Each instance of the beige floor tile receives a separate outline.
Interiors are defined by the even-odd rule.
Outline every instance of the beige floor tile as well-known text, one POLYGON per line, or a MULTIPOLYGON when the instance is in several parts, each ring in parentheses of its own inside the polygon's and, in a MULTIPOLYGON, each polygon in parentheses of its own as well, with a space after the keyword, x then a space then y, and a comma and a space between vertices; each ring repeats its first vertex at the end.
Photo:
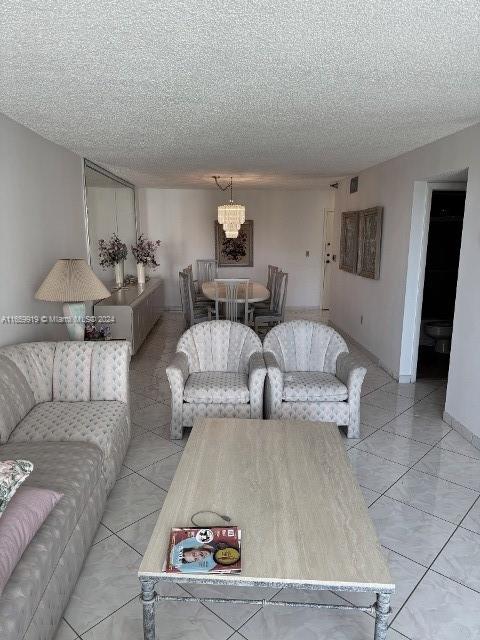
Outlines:
POLYGON ((102 523, 106 525, 110 530, 115 531, 122 529, 143 517, 161 508, 165 498, 166 492, 150 482, 136 474, 133 474, 118 481, 114 487, 108 498, 106 507, 102 519, 102 523))

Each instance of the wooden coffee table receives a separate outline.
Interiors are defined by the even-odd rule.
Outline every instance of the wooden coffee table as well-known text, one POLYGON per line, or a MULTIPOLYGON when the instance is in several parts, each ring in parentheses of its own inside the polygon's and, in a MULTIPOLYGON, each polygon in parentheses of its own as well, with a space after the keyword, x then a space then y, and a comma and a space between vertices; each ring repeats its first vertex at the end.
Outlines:
MULTIPOLYGON (((139 570, 141 584, 145 640, 155 640, 155 601, 162 600, 244 603, 268 606, 299 606, 299 602, 158 596, 154 591, 157 581, 200 584, 362 592, 376 593, 376 604, 369 607, 305 603, 300 606, 319 608, 352 609, 376 613, 374 640, 386 639, 390 597, 395 588, 362 495, 348 461, 337 426, 332 423, 227 419, 200 419, 195 424, 178 467, 139 570), (168 574, 162 571, 171 527, 192 526, 191 516, 202 510, 228 515, 232 524, 242 528, 242 572, 238 574, 168 574)), ((200 526, 225 524, 216 516, 205 514, 196 518, 200 526)))

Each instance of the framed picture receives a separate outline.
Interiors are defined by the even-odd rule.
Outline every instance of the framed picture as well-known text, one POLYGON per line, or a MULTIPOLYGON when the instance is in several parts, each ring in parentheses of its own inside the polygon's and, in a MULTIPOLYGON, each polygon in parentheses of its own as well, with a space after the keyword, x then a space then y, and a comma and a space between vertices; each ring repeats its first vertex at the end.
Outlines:
POLYGON ((357 273, 361 276, 374 279, 379 279, 380 273, 380 265, 383 207, 374 207, 369 209, 358 212, 359 216, 358 264, 357 265, 357 273))
POLYGON ((352 273, 356 273, 357 269, 358 253, 358 245, 359 217, 357 211, 342 212, 341 234, 340 243, 340 261, 339 265, 340 269, 352 273))
POLYGON ((218 267, 251 267, 254 265, 253 254, 253 220, 247 220, 242 224, 237 238, 231 239, 226 238, 222 225, 215 221, 215 253, 218 267))

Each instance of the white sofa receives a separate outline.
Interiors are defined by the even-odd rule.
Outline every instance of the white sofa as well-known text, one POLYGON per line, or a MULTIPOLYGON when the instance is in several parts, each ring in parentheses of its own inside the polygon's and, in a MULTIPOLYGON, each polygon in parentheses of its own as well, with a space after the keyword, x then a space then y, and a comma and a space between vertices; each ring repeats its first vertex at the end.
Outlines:
POLYGON ((129 342, 43 342, 22 344, 0 348, 0 459, 27 459, 34 463, 33 473, 24 481, 26 486, 45 487, 64 494, 36 534, 23 554, 0 597, 0 640, 49 640, 54 636, 56 628, 75 584, 103 513, 107 496, 115 482, 130 440, 129 389, 128 385, 130 352, 129 342))
POLYGON ((250 328, 242 324, 224 320, 199 323, 193 326, 180 337, 173 360, 166 370, 172 392, 172 407, 171 438, 181 440, 184 427, 193 426, 195 417, 218 417, 263 418, 263 396, 266 371, 260 339, 250 328))
POLYGON ((365 367, 359 366, 350 354, 343 338, 329 326, 311 321, 298 320, 283 323, 271 329, 264 340, 263 349, 267 372, 265 395, 265 415, 266 419, 324 421, 334 422, 347 427, 348 438, 360 437, 360 406, 361 388, 366 372, 365 367))

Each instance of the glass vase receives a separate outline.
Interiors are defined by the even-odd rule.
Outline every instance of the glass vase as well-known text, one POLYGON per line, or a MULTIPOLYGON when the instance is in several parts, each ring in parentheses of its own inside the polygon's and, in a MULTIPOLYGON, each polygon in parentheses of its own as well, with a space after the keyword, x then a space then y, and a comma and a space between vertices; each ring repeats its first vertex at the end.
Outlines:
POLYGON ((118 288, 122 287, 124 283, 124 262, 123 260, 114 264, 115 276, 115 283, 118 288))

